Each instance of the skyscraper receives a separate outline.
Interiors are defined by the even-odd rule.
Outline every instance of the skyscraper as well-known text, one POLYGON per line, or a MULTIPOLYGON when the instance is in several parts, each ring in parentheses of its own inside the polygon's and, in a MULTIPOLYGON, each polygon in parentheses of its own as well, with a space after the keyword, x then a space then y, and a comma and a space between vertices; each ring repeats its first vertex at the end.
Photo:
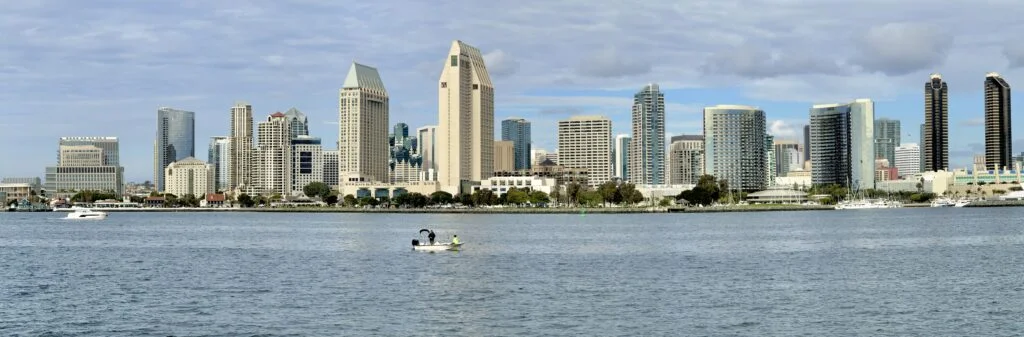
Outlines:
POLYGON ((803 131, 804 142, 803 143, 803 160, 808 161, 810 160, 810 151, 811 135, 810 124, 804 126, 803 131))
POLYGON ((874 125, 875 159, 887 159, 889 163, 895 165, 895 148, 901 144, 901 138, 900 121, 887 118, 879 118, 874 121, 874 125))
POLYGON ((660 92, 658 85, 653 83, 646 86, 634 95, 632 110, 632 138, 630 148, 629 165, 630 181, 635 184, 656 185, 665 184, 665 133, 664 128, 665 118, 664 93, 660 92))
POLYGON ((268 195, 279 194, 284 197, 290 194, 292 181, 291 177, 292 159, 290 133, 285 115, 279 111, 267 117, 266 121, 258 123, 258 140, 255 155, 256 161, 253 177, 253 185, 248 190, 253 193, 268 195))
POLYGON ((494 161, 493 165, 495 172, 510 172, 515 170, 515 144, 513 141, 506 140, 502 141, 495 141, 493 154, 494 161))
MULTIPOLYGON (((325 182, 324 172, 325 166, 322 143, 320 138, 306 135, 298 135, 290 139, 291 149, 290 148, 291 163, 290 186, 291 194, 296 195, 305 196, 304 188, 311 183, 316 182, 325 182)), ((286 115, 286 119, 291 132, 295 132, 293 121, 295 121, 286 115)))
POLYGON ((214 172, 214 191, 222 191, 229 188, 229 175, 231 159, 231 141, 230 137, 222 136, 211 137, 208 152, 208 163, 213 166, 214 172))
POLYGON ((815 105, 810 109, 811 135, 812 184, 837 184, 855 189, 867 189, 874 188, 875 167, 873 102, 868 99, 860 99, 848 104, 827 104, 815 105))
POLYGON ((718 180, 727 180, 730 190, 751 191, 760 191, 768 186, 766 170, 768 155, 765 145, 766 134, 766 121, 764 111, 756 107, 737 105, 720 105, 704 108, 704 118, 703 127, 705 138, 704 144, 705 158, 705 173, 715 176, 718 180))
POLYGON ((668 162, 669 184, 696 184, 703 173, 704 165, 704 135, 681 135, 672 137, 670 140, 669 158, 668 162))
POLYGON ((436 174, 437 170, 435 157, 436 151, 436 134, 437 126, 425 126, 417 129, 418 146, 417 153, 419 153, 423 161, 422 166, 422 176, 421 180, 428 181, 436 181, 436 174))
POLYGON ((612 167, 611 162, 611 133, 612 127, 611 120, 602 116, 576 116, 558 122, 558 164, 568 168, 588 169, 588 185, 593 186, 598 186, 610 180, 612 167))
POLYGON ((78 191, 90 190, 95 191, 108 191, 118 195, 123 194, 123 177, 124 169, 119 164, 119 141, 117 137, 62 137, 59 142, 57 166, 46 167, 45 188, 48 193, 47 197, 62 198, 68 198, 72 196, 78 191))
POLYGON ((323 168, 324 173, 322 182, 333 188, 337 188, 339 185, 339 159, 338 150, 323 150, 322 153, 324 163, 323 168))
POLYGON ((253 121, 252 106, 245 102, 236 102, 231 109, 230 152, 229 188, 233 190, 243 190, 251 185, 253 162, 252 156, 253 150, 253 121))
POLYGON ((422 175, 423 161, 421 156, 418 152, 418 140, 416 136, 410 136, 407 123, 396 123, 393 129, 393 133, 389 137, 390 150, 389 163, 389 175, 391 183, 403 183, 419 181, 422 175))
POLYGON ((1012 157, 1011 109, 1011 92, 1010 85, 997 73, 987 73, 984 84, 985 90, 985 152, 987 169, 991 170, 1014 169, 1012 157))
POLYGON ((900 176, 906 177, 920 172, 920 149, 918 145, 913 143, 901 145, 895 149, 896 160, 895 165, 900 176))
POLYGON ((774 146, 774 136, 766 133, 764 144, 764 151, 766 152, 765 171, 766 176, 765 178, 767 186, 774 186, 776 174, 775 170, 776 164, 776 156, 774 146))
MULTIPOLYGON (((513 141, 514 161, 514 170, 527 170, 531 168, 531 159, 530 155, 531 151, 531 123, 524 119, 520 118, 510 118, 502 121, 501 141, 513 141)), ((496 172, 499 169, 495 168, 496 172)))
POLYGON ((339 95, 339 175, 342 185, 351 182, 371 181, 376 182, 388 182, 389 145, 388 140, 389 114, 389 97, 377 69, 353 62, 347 75, 339 95))
POLYGON ((309 135, 308 120, 305 114, 293 107, 285 112, 285 116, 290 130, 289 137, 293 139, 299 136, 305 136, 309 135))
POLYGON ((949 166, 948 121, 948 86, 942 79, 941 75, 936 73, 930 76, 930 81, 925 84, 925 106, 922 150, 924 159, 923 171, 929 171, 948 170, 949 166))
POLYGON ((802 164, 803 160, 799 145, 796 141, 779 140, 775 140, 773 146, 776 159, 773 169, 776 176, 786 176, 792 169, 802 169, 802 164))
POLYGON ((165 191, 164 175, 166 166, 176 161, 195 156, 195 112, 172 109, 173 108, 162 107, 157 110, 157 122, 156 137, 154 143, 154 170, 153 181, 158 191, 165 191))
POLYGON ((479 181, 490 177, 493 173, 494 109, 494 90, 481 53, 477 48, 456 39, 452 44, 441 75, 439 79, 439 123, 436 137, 437 143, 435 157, 438 169, 438 181, 442 188, 451 191, 456 191, 461 185, 462 181, 479 181))
POLYGON ((632 137, 626 134, 620 134, 615 137, 615 141, 613 149, 613 163, 614 167, 613 172, 613 176, 623 181, 628 181, 629 179, 628 173, 629 159, 629 149, 632 137))

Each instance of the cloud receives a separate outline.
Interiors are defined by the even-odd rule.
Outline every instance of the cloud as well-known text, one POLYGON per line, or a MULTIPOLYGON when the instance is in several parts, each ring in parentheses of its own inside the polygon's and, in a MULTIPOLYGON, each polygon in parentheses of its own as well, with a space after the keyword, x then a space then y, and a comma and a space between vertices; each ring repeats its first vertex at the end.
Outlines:
POLYGON ((873 27, 856 39, 856 46, 859 54, 852 59, 853 63, 861 66, 868 71, 875 71, 894 76, 904 75, 920 70, 927 70, 941 65, 953 45, 953 36, 940 25, 923 23, 889 23, 873 27))
POLYGON ((485 64, 490 75, 500 78, 502 77, 506 77, 513 74, 519 70, 519 63, 503 51, 499 49, 483 55, 485 64))
POLYGON ((1015 43, 1011 43, 1005 46, 1003 50, 1003 54, 1007 59, 1009 63, 1009 68, 1020 68, 1024 67, 1024 43, 1018 41, 1015 43))
POLYGON ((742 77, 758 79, 787 75, 824 74, 841 74, 846 71, 835 60, 824 57, 819 57, 817 53, 809 52, 800 52, 784 53, 780 51, 770 51, 749 47, 744 47, 735 49, 723 50, 713 55, 701 66, 701 70, 708 74, 737 75, 742 77))
POLYGON ((605 78, 621 77, 648 74, 651 70, 651 64, 641 59, 634 57, 627 57, 620 54, 616 49, 610 48, 606 49, 585 57, 581 60, 577 69, 579 74, 583 76, 605 78))
POLYGON ((576 115, 580 115, 584 113, 584 109, 580 107, 568 106, 562 107, 550 107, 541 109, 537 112, 542 115, 568 116, 576 115))
POLYGON ((962 120, 957 124, 964 127, 974 127, 983 126, 984 124, 984 118, 971 118, 973 119, 968 119, 962 120))
POLYGON ((797 140, 802 138, 803 132, 803 126, 805 121, 798 123, 798 122, 783 120, 771 120, 769 123, 769 134, 773 135, 776 139, 780 140, 784 139, 789 140, 797 140))

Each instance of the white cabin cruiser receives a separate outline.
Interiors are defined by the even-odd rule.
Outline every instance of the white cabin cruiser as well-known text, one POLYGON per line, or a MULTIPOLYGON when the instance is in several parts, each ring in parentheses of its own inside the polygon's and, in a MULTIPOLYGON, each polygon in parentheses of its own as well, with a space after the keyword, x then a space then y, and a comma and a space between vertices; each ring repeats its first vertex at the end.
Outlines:
POLYGON ((96 211, 86 208, 81 208, 75 207, 66 217, 66 219, 105 219, 108 213, 96 211))
POLYGON ((428 229, 421 229, 419 234, 427 233, 427 240, 423 242, 417 239, 412 239, 412 246, 413 250, 422 251, 458 251, 462 244, 459 240, 457 235, 454 235, 451 242, 440 242, 434 241, 435 235, 433 231, 428 229))

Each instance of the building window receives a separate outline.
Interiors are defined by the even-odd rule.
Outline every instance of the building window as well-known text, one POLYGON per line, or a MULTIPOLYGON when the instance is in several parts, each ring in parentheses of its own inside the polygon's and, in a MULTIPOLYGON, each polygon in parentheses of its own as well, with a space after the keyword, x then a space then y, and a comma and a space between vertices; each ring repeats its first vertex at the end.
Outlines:
POLYGON ((458 60, 458 55, 451 55, 450 67, 457 67, 459 63, 458 60))
POLYGON ((473 90, 477 90, 479 89, 479 85, 477 84, 473 84, 472 87, 473 90))
POLYGON ((440 84, 441 88, 447 88, 447 83, 445 82, 441 82, 440 84))

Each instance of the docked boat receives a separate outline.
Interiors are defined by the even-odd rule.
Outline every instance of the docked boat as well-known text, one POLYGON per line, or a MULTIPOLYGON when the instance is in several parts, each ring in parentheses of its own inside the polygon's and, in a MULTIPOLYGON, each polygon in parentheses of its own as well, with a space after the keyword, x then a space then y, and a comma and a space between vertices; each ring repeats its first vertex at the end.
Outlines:
POLYGON ((934 200, 930 203, 930 207, 952 207, 956 206, 956 202, 947 198, 942 198, 934 200))
POLYGON ((960 199, 954 205, 954 207, 960 208, 958 207, 964 207, 970 204, 972 202, 969 200, 964 199, 960 199))
POLYGON ((74 208, 74 210, 67 215, 65 219, 74 219, 78 220, 85 219, 105 219, 108 213, 96 211, 86 208, 74 208))
POLYGON ((421 229, 420 232, 421 236, 424 232, 427 236, 427 240, 421 242, 419 239, 412 239, 412 246, 413 250, 422 251, 458 251, 462 245, 462 243, 458 241, 458 237, 454 235, 451 242, 441 242, 435 241, 435 235, 433 231, 428 229, 421 229))
POLYGON ((835 209, 839 210, 858 209, 869 209, 892 208, 901 208, 902 204, 898 202, 890 201, 879 200, 874 202, 870 200, 858 200, 852 201, 842 202, 836 205, 835 209))

